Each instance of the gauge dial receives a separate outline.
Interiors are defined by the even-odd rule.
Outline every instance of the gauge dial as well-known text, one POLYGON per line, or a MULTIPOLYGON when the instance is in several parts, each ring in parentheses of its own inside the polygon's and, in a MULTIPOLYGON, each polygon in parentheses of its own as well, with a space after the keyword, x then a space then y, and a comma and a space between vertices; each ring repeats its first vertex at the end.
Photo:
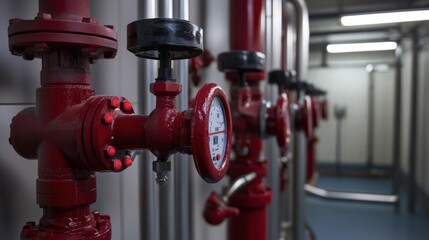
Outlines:
POLYGON ((224 108, 222 103, 219 97, 215 97, 210 107, 209 116, 208 128, 209 142, 210 154, 213 164, 217 169, 221 168, 225 160, 226 141, 227 137, 226 121, 226 117, 224 108))

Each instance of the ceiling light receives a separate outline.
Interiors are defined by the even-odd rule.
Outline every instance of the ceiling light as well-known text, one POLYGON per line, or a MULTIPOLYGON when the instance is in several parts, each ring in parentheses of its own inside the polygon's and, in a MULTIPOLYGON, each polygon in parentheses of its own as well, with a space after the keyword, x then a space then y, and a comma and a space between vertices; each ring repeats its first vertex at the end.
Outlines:
POLYGON ((389 42, 379 42, 361 43, 339 44, 329 44, 327 47, 327 51, 330 53, 334 53, 355 52, 376 51, 394 50, 397 46, 397 43, 392 41, 387 41, 389 42))
POLYGON ((405 22, 420 21, 429 20, 429 10, 416 10, 412 11, 401 11, 393 12, 375 13, 365 14, 347 15, 341 17, 340 21, 343 26, 352 26, 367 25, 384 24, 405 22))

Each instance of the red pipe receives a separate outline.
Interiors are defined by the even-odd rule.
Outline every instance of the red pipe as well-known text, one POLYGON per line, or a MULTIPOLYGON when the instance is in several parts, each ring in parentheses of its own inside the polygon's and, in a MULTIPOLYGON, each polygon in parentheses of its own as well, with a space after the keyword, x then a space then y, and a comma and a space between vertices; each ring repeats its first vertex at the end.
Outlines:
MULTIPOLYGON (((238 119, 235 119, 234 124, 236 144, 236 150, 241 149, 247 149, 247 154, 236 154, 236 160, 231 162, 228 173, 231 183, 241 175, 252 172, 256 172, 259 176, 252 183, 240 190, 230 198, 230 206, 239 209, 240 215, 228 219, 228 240, 238 240, 242 239, 251 240, 262 240, 267 238, 267 207, 270 202, 272 197, 271 190, 262 183, 267 173, 267 161, 261 157, 262 149, 262 139, 256 126, 251 127, 247 124, 242 124, 243 116, 238 119)), ((243 50, 264 52, 262 43, 261 30, 262 0, 230 0, 230 50, 243 50)), ((259 106, 262 102, 262 94, 259 88, 255 86, 250 93, 250 103, 255 106, 259 106)), ((246 74, 246 80, 250 83, 254 81, 259 81, 264 79, 264 72, 246 74)), ((240 109, 245 104, 240 104, 241 99, 236 99, 232 99, 233 112, 243 113, 245 109, 240 109)), ((248 107, 254 116, 258 116, 259 108, 254 108, 248 107)), ((239 90, 232 86, 232 96, 237 95, 234 91, 239 90)), ((241 90, 240 98, 244 94, 241 90)))

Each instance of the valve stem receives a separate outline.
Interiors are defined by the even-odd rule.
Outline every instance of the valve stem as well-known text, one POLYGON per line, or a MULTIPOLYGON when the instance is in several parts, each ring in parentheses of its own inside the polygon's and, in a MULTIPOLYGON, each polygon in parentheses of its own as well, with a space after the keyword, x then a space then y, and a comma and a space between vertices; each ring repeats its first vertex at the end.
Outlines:
POLYGON ((170 170, 171 172, 171 162, 167 160, 169 159, 167 158, 157 158, 157 160, 155 161, 153 161, 153 170, 156 174, 156 181, 158 185, 166 185, 168 180, 168 176, 167 175, 170 170))

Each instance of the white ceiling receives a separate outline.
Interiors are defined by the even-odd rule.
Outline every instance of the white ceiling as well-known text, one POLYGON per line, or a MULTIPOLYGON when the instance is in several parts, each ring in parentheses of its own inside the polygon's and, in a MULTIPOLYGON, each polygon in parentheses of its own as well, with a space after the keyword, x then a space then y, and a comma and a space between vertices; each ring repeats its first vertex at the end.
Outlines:
POLYGON ((306 0, 309 10, 310 18, 311 44, 322 44, 334 42, 367 41, 389 39, 395 40, 399 37, 401 32, 406 32, 413 28, 417 23, 395 24, 397 25, 379 25, 367 27, 344 27, 339 24, 339 16, 349 13, 354 13, 375 12, 416 8, 429 8, 429 0, 342 0, 306 0))

